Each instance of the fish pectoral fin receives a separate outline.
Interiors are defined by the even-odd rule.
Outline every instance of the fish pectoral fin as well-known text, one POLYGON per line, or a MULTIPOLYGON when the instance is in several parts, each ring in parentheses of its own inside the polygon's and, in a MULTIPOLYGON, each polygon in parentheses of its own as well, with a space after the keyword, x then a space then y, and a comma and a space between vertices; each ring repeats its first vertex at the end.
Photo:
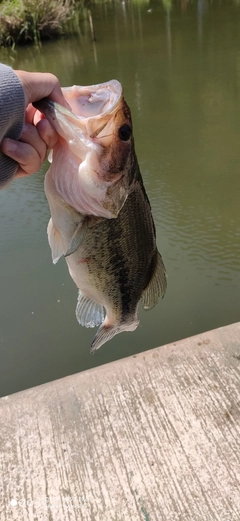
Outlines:
POLYGON ((48 239, 52 254, 52 259, 54 264, 56 264, 60 258, 64 253, 62 243, 60 232, 57 230, 53 224, 52 218, 50 218, 47 229, 48 239))
POLYGON ((84 326, 88 328, 98 326, 104 321, 105 313, 104 307, 100 304, 93 301, 86 296, 79 290, 78 299, 76 310, 76 317, 80 325, 84 326))
POLYGON ((125 331, 133 331, 137 328, 139 324, 139 320, 136 318, 129 323, 125 322, 116 324, 106 324, 107 316, 105 321, 99 328, 93 340, 91 346, 90 351, 91 355, 105 343, 113 338, 115 335, 125 331))
POLYGON ((69 247, 67 251, 64 255, 64 257, 66 257, 74 253, 83 243, 86 237, 86 236, 88 229, 88 222, 87 217, 82 224, 82 222, 81 221, 78 225, 71 239, 71 241, 69 247))
POLYGON ((156 263, 151 279, 147 286, 144 290, 142 294, 141 301, 145 310, 152 309, 157 303, 159 299, 164 297, 166 291, 167 283, 167 276, 165 267, 161 256, 159 252, 157 252, 157 256, 156 263))

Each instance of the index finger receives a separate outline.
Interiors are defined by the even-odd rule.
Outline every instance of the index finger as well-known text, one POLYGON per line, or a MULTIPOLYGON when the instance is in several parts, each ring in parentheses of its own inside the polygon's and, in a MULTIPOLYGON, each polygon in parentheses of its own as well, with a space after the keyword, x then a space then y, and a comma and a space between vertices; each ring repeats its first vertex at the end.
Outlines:
POLYGON ((31 73, 24 71, 15 71, 21 82, 23 86, 25 94, 26 108, 29 103, 37 101, 45 97, 49 97, 52 100, 64 106, 69 109, 69 106, 64 97, 61 88, 60 84, 56 76, 50 73, 38 73, 40 72, 31 73))

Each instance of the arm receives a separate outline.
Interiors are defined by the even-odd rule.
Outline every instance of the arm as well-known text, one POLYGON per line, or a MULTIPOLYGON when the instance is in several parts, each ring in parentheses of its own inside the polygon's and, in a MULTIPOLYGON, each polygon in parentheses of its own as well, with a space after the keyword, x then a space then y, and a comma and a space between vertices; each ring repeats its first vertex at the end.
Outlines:
POLYGON ((54 75, 47 73, 31 73, 24 71, 14 71, 8 67, 0 65, 0 100, 2 96, 3 101, 0 105, 0 188, 13 178, 14 175, 21 176, 33 173, 37 171, 46 157, 47 149, 53 147, 57 140, 57 135, 55 131, 48 121, 33 107, 32 102, 36 101, 44 97, 48 97, 53 100, 69 108, 67 103, 63 96, 60 85, 57 79, 54 75), (13 129, 17 124, 17 131, 13 133, 13 129), (2 115, 4 115, 4 124, 2 124, 2 115), (7 102, 7 110, 4 108, 7 102))
MULTIPOLYGON (((12 69, 0 63, 0 143, 4 137, 7 136, 13 139, 18 140, 21 134, 24 122, 25 106, 25 99, 23 87, 20 81, 12 69)), ((19 165, 11 158, 7 156, 0 150, 0 188, 4 185, 15 175, 19 165)))

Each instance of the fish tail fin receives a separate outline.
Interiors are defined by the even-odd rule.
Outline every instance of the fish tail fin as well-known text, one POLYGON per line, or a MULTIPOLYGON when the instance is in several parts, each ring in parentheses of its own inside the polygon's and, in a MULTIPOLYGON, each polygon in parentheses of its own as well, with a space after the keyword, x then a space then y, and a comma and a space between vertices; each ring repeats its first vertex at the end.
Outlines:
POLYGON ((93 340, 91 345, 90 352, 92 354, 98 349, 105 343, 113 338, 115 335, 124 331, 133 331, 138 327, 139 323, 140 322, 136 319, 129 324, 121 324, 121 323, 110 325, 106 324, 106 319, 99 328, 93 340))

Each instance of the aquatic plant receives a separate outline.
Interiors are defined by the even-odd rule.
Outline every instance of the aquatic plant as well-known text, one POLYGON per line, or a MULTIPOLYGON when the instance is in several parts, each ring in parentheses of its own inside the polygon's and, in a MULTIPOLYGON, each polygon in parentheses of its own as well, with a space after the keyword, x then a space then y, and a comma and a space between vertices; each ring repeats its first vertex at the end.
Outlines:
MULTIPOLYGON (((60 0, 57 2, 54 0, 4 0, 1 2, 0 25, 0 45, 9 46, 14 46, 20 43, 39 43, 43 40, 61 36, 69 31, 68 23, 74 21, 83 15, 85 7, 85 0, 60 0)), ((74 26, 71 23, 71 28, 74 26)))

